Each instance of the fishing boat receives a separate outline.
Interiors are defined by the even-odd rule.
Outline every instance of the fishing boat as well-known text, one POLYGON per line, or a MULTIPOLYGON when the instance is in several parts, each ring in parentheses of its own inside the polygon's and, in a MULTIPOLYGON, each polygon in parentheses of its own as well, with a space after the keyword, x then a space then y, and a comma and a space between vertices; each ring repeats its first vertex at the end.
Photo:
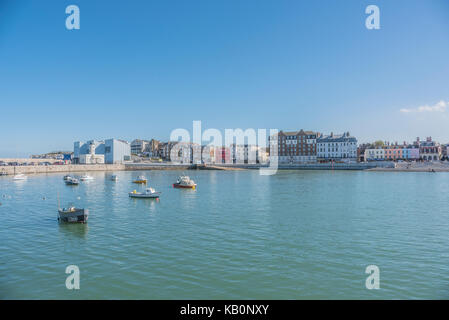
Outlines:
POLYGON ((133 182, 133 183, 142 184, 146 184, 147 182, 147 180, 145 176, 141 175, 137 177, 133 182))
POLYGON ((82 181, 87 181, 95 179, 93 177, 86 174, 86 175, 81 176, 80 179, 82 181))
POLYGON ((70 205, 66 208, 61 208, 60 205, 59 192, 57 196, 58 202, 58 221, 62 222, 77 223, 86 223, 88 219, 89 212, 87 209, 81 208, 77 208, 72 204, 68 204, 70 205))
POLYGON ((197 185, 193 180, 191 180, 189 176, 180 176, 177 181, 177 182, 173 184, 173 187, 176 188, 184 188, 195 189, 197 185))
POLYGON ((77 185, 79 184, 79 180, 73 177, 68 177, 65 181, 66 184, 69 185, 77 185))
POLYGON ((112 175, 111 178, 112 181, 118 181, 118 176, 116 175, 112 175))
POLYGON ((14 176, 13 179, 14 180, 26 180, 27 178, 27 176, 23 174, 18 174, 14 176))
POLYGON ((129 193, 129 197, 136 198, 159 198, 161 192, 156 191, 152 188, 145 188, 147 189, 143 192, 137 192, 135 189, 134 191, 129 193))
POLYGON ((71 205, 67 208, 59 208, 58 211, 58 220, 64 222, 82 223, 86 223, 88 219, 88 210, 83 208, 76 208, 75 206, 71 205))

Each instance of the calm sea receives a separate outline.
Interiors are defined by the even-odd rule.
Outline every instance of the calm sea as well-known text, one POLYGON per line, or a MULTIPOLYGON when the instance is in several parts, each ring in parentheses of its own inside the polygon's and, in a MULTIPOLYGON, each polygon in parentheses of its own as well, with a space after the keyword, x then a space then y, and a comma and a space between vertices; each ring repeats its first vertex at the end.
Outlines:
POLYGON ((449 299, 449 173, 395 173, 348 171, 282 171, 273 176, 260 176, 257 171, 187 171, 198 184, 197 190, 179 190, 171 187, 180 171, 141 171, 137 172, 117 172, 119 182, 110 181, 110 173, 91 173, 95 180, 75 186, 65 186, 62 174, 30 175, 27 181, 13 181, 11 177, 0 177, 0 299, 211 299, 371 299, 410 298, 449 299), (89 223, 85 225, 58 224, 57 219, 57 192, 63 204, 73 203, 90 211, 89 223), (131 182, 138 174, 145 174, 150 180, 149 184, 162 192, 160 200, 130 199, 127 192, 144 188, 131 182), (380 270, 380 290, 368 290, 365 286, 366 277, 365 267, 376 264, 380 270), (80 270, 80 290, 68 290, 65 285, 67 265, 77 265, 80 270))

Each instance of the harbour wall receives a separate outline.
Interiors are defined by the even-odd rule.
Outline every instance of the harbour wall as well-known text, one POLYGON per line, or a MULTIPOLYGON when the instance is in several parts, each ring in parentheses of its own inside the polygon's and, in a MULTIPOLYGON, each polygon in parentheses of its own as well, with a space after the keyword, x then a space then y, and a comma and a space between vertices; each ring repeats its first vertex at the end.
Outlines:
MULTIPOLYGON (((40 165, 30 166, 0 166, 0 174, 14 175, 20 173, 27 174, 50 173, 63 173, 78 172, 101 171, 121 171, 125 170, 129 171, 146 170, 193 170, 197 169, 202 170, 232 170, 253 169, 266 168, 268 165, 258 164, 216 164, 206 165, 202 164, 198 165, 186 164, 158 163, 129 163, 125 164, 115 164, 67 165, 52 165, 44 166, 40 165)), ((379 170, 383 169, 394 170, 394 165, 385 163, 381 167, 379 163, 338 163, 334 164, 322 163, 314 164, 278 164, 278 170, 363 170, 376 168, 379 170)))
POLYGON ((183 170, 196 169, 195 165, 187 164, 183 164, 161 163, 127 163, 129 164, 125 164, 125 170, 133 171, 138 170, 183 170))
MULTIPOLYGON (((161 163, 135 163, 131 164, 126 164, 126 170, 189 170, 193 169, 206 170, 235 170, 252 169, 267 168, 267 165, 263 164, 198 164, 200 165, 161 163)), ((370 163, 341 163, 333 164, 323 163, 325 164, 318 163, 316 164, 279 164, 277 169, 284 170, 364 170, 378 167, 378 164, 370 163)))
MULTIPOLYGON (((370 169, 378 167, 378 164, 370 163, 339 163, 335 164, 323 163, 317 163, 315 164, 278 164, 278 170, 363 170, 370 169)), ((212 166, 199 167, 199 169, 215 169, 230 170, 238 168, 241 169, 251 169, 268 168, 267 165, 257 164, 215 164, 212 166)))
POLYGON ((3 173, 9 175, 13 175, 21 173, 24 174, 52 173, 80 172, 99 171, 118 171, 125 170, 125 166, 122 164, 95 164, 91 165, 51 165, 45 166, 41 165, 33 166, 0 166, 0 174, 3 173))

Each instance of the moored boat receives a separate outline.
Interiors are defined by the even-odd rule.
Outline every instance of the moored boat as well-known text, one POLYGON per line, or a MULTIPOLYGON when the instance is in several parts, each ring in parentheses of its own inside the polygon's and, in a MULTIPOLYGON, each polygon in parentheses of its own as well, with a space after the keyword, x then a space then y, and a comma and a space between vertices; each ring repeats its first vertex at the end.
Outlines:
POLYGON ((112 181, 118 181, 118 179, 117 175, 112 175, 111 178, 112 181))
POLYGON ((79 180, 73 177, 68 177, 65 181, 66 184, 69 185, 77 185, 79 184, 79 180))
POLYGON ((137 177, 133 182, 133 183, 142 184, 146 184, 147 182, 147 180, 145 176, 141 175, 137 177))
POLYGON ((136 198, 159 198, 161 192, 156 191, 152 188, 145 188, 147 189, 143 192, 137 192, 135 189, 134 191, 129 193, 129 197, 136 198))
POLYGON ((73 206, 69 206, 68 208, 59 208, 58 211, 58 220, 63 222, 82 223, 86 223, 88 219, 88 215, 89 213, 87 209, 81 208, 77 208, 73 206))
POLYGON ((27 178, 27 176, 23 174, 18 174, 14 176, 13 179, 14 180, 26 180, 27 178))
POLYGON ((184 188, 195 189, 197 185, 193 180, 191 180, 189 176, 180 176, 177 181, 177 182, 173 184, 173 187, 176 188, 184 188))
POLYGON ((86 175, 81 176, 80 179, 82 181, 87 181, 95 179, 93 177, 86 174, 86 175))

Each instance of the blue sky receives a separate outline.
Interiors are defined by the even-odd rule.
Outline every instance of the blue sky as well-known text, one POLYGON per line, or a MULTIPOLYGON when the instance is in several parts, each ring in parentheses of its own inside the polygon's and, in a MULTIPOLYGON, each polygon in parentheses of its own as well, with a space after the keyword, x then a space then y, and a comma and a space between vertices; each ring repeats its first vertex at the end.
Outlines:
POLYGON ((130 1, 72 0, 68 1, 0 1, 0 157, 15 157, 61 149, 72 150, 74 140, 100 139, 114 137, 130 140, 137 138, 155 138, 167 140, 172 130, 178 128, 192 129, 192 120, 201 120, 203 128, 275 128, 287 130, 301 129, 314 130, 325 133, 349 131, 362 142, 380 139, 392 141, 414 140, 418 136, 430 136, 445 143, 449 142, 449 2, 444 0, 414 1, 397 0, 393 1, 363 0, 281 1, 252 0, 130 1), (71 4, 79 5, 81 15, 81 29, 68 31, 65 27, 65 7, 71 4), (370 3, 380 7, 381 30, 365 29, 365 9, 370 3))

